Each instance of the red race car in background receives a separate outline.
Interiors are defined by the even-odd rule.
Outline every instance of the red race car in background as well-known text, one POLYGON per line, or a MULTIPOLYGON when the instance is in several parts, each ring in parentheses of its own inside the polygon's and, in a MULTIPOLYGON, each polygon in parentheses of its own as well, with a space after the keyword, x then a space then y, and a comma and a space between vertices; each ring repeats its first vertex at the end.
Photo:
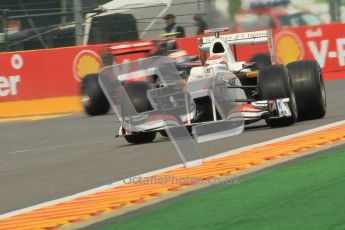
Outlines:
MULTIPOLYGON (((125 42, 123 43, 109 45, 101 54, 102 58, 103 67, 110 66, 114 64, 119 64, 136 60, 141 58, 145 58, 155 56, 167 56, 173 60, 177 68, 180 72, 182 78, 187 78, 192 67, 200 65, 200 61, 198 61, 196 56, 189 56, 186 51, 178 49, 175 38, 169 38, 171 34, 163 39, 150 41, 125 42)), ((80 91, 81 95, 82 105, 85 113, 91 116, 106 114, 110 110, 110 105, 103 92, 99 84, 98 77, 98 73, 92 73, 87 75, 83 78, 80 91)))

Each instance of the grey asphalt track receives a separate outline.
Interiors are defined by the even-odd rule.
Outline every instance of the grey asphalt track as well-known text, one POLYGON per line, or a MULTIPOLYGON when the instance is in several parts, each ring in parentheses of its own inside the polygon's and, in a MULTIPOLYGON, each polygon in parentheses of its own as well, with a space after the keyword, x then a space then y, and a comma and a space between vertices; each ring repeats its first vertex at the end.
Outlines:
MULTIPOLYGON (((123 138, 113 138, 119 127, 112 114, 95 117, 88 117, 82 114, 77 114, 69 117, 29 122, 7 123, 0 124, 0 214, 38 204, 44 202, 74 194, 129 177, 181 163, 170 141, 166 138, 159 136, 154 143, 142 145, 128 145, 123 138)), ((204 144, 198 146, 204 157, 209 156, 229 150, 269 140, 313 128, 345 119, 345 80, 337 80, 326 83, 328 100, 328 113, 325 119, 299 122, 290 127, 274 129, 267 128, 263 122, 253 125, 247 129, 241 135, 204 144)))

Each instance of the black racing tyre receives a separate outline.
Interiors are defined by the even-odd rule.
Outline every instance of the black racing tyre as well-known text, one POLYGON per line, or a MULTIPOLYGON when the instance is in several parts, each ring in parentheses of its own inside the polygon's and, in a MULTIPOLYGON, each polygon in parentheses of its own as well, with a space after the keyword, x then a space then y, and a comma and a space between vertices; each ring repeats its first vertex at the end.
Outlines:
MULTIPOLYGON (((125 83, 124 88, 136 111, 138 113, 146 112, 152 110, 152 107, 147 97, 147 90, 151 89, 151 85, 149 81, 135 81, 133 82, 125 83)), ((156 136, 156 132, 140 132, 142 133, 137 133, 129 135, 124 136, 127 141, 128 142, 134 144, 150 143, 154 140, 156 136)), ((127 105, 123 104, 122 105, 122 109, 123 111, 127 109, 127 105)))
POLYGON ((127 135, 124 136, 124 137, 128 143, 135 144, 139 144, 148 143, 152 142, 155 138, 156 136, 156 132, 142 132, 142 133, 127 135))
POLYGON ((321 118, 325 116, 327 107, 325 87, 324 80, 322 74, 321 69, 319 65, 316 61, 312 60, 306 60, 304 61, 298 61, 290 63, 287 66, 291 79, 293 83, 296 100, 298 111, 298 115, 299 119, 303 120, 310 119, 317 119, 321 118))
POLYGON ((161 130, 163 131, 160 131, 161 136, 166 137, 168 137, 168 135, 166 131, 165 130, 161 130))
MULTIPOLYGON (((148 81, 132 81, 134 82, 129 82, 124 84, 124 88, 136 111, 138 113, 146 112, 152 110, 152 107, 147 97, 147 90, 151 89, 151 83, 148 81)), ((121 105, 125 108, 127 106, 125 105, 121 105)))
POLYGON ((98 75, 99 74, 95 73, 93 74, 89 74, 84 77, 81 84, 81 89, 82 105, 86 114, 93 116, 101 115, 105 114, 109 111, 110 105, 101 88, 98 81, 98 75))
POLYGON ((272 65, 265 67, 259 71, 258 80, 258 94, 259 100, 267 100, 283 98, 290 98, 289 106, 292 116, 290 117, 274 118, 270 118, 266 119, 266 123, 271 127, 278 127, 287 126, 291 125, 295 123, 298 117, 297 108, 294 93, 293 86, 289 77, 287 68, 282 65, 272 65))
POLYGON ((212 121, 213 119, 212 102, 210 97, 206 96, 204 97, 202 97, 194 99, 194 102, 196 106, 196 114, 192 121, 192 123, 196 123, 203 122, 212 121))
POLYGON ((258 68, 259 69, 263 69, 264 67, 272 65, 270 54, 266 53, 258 53, 253 56, 252 57, 250 60, 252 62, 256 62, 256 64, 258 68))

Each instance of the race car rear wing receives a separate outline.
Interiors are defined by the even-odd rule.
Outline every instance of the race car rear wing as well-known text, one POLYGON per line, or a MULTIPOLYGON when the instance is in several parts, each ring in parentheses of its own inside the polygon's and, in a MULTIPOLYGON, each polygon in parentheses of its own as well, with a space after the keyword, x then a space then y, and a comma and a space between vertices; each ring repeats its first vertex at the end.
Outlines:
POLYGON ((148 52, 156 48, 152 41, 136 41, 134 42, 124 42, 117 44, 113 44, 108 47, 109 50, 111 54, 116 55, 129 53, 138 52, 148 52))
POLYGON ((208 52, 212 44, 215 40, 219 38, 226 42, 230 46, 234 46, 234 47, 242 45, 246 45, 267 44, 268 46, 268 50, 271 56, 272 64, 276 63, 273 36, 271 30, 264 30, 249 32, 229 34, 224 34, 220 35, 219 33, 227 30, 224 29, 212 29, 204 32, 207 33, 214 33, 214 36, 210 36, 204 37, 198 39, 199 47, 200 52, 208 52))

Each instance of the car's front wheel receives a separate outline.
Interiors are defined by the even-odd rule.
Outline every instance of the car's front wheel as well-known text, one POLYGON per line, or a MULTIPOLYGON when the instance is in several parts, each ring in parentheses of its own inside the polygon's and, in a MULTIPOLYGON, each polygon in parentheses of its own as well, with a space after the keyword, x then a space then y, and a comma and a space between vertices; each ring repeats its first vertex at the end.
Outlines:
POLYGON ((98 79, 98 75, 99 74, 95 73, 94 74, 90 74, 85 76, 82 81, 81 86, 81 99, 83 108, 86 114, 93 116, 106 114, 109 111, 110 105, 99 84, 98 79))
POLYGON ((156 133, 154 132, 142 132, 142 133, 127 135, 124 136, 124 137, 128 143, 135 144, 139 144, 148 143, 152 142, 155 138, 156 137, 156 133))
POLYGON ((297 109, 293 87, 286 67, 282 65, 274 65, 270 66, 267 66, 259 71, 258 80, 258 96, 259 100, 271 100, 276 99, 289 98, 290 100, 288 104, 291 112, 291 117, 271 118, 266 119, 266 123, 271 127, 275 127, 288 126, 294 124, 296 121, 298 116, 297 109))
POLYGON ((307 60, 303 61, 298 61, 290 63, 287 66, 291 78, 294 86, 294 90, 298 109, 298 115, 299 119, 318 119, 324 117, 326 113, 327 104, 326 103, 326 95, 324 81, 322 75, 321 69, 319 65, 316 61, 312 60, 307 60))
MULTIPOLYGON (((132 82, 124 83, 124 88, 134 108, 136 113, 141 113, 146 112, 152 110, 152 107, 147 97, 147 90, 152 88, 149 81, 136 81, 132 82)), ((156 136, 156 132, 142 132, 126 135, 124 137, 126 141, 132 144, 139 144, 152 142, 156 136)), ((130 116, 134 115, 131 109, 127 103, 126 105, 124 100, 121 108, 123 117, 130 116)))

